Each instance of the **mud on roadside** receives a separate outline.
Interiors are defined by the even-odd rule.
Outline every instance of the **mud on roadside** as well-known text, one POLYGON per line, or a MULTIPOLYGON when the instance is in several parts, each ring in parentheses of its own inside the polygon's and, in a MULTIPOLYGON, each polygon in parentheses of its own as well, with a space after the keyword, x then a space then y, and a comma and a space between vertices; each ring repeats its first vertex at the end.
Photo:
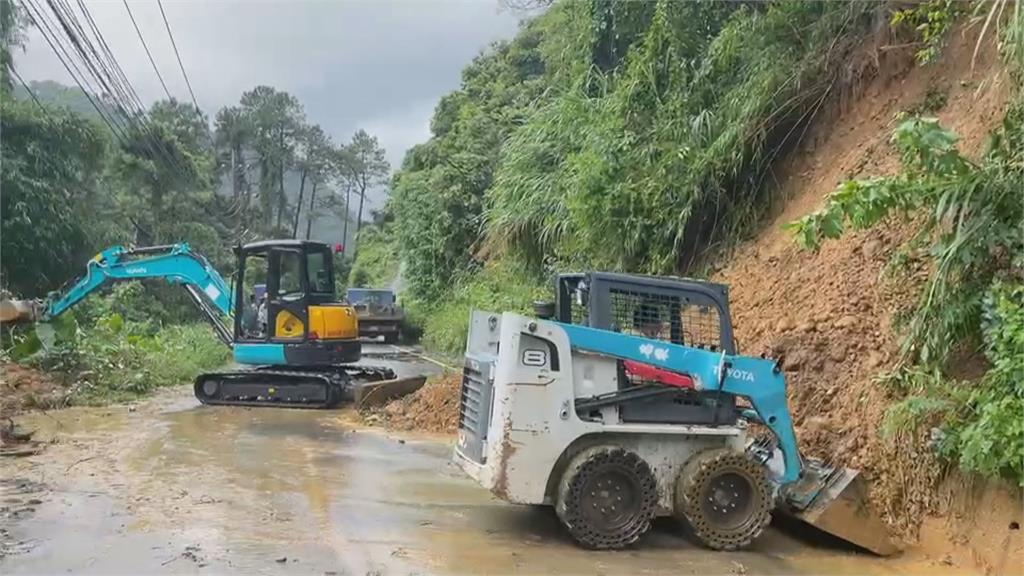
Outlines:
POLYGON ((449 372, 444 374, 430 377, 425 385, 413 394, 391 401, 382 408, 363 411, 362 416, 364 422, 371 425, 382 424, 389 429, 404 431, 416 431, 454 434, 458 425, 461 375, 455 372, 449 372))

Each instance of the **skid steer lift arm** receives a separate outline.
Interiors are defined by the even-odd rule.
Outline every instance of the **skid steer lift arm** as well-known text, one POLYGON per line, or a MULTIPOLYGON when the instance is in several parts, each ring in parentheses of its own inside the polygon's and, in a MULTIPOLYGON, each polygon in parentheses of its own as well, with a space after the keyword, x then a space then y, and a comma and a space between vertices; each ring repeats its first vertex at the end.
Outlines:
POLYGON ((568 336, 572 347, 581 351, 627 360, 632 360, 692 377, 697 390, 718 390, 747 398, 760 419, 775 435, 783 455, 784 471, 776 481, 783 486, 799 479, 803 469, 792 421, 787 404, 784 377, 776 362, 771 360, 713 352, 686 346, 570 324, 558 323, 568 336))
POLYGON ((232 335, 220 316, 231 316, 233 308, 233 294, 221 275, 204 257, 193 252, 187 243, 178 244, 128 249, 121 246, 114 246, 101 252, 88 262, 85 274, 66 290, 51 293, 42 305, 41 320, 47 321, 60 315, 109 281, 155 278, 163 278, 174 284, 182 284, 190 296, 214 327, 220 339, 230 346, 233 341, 232 335))

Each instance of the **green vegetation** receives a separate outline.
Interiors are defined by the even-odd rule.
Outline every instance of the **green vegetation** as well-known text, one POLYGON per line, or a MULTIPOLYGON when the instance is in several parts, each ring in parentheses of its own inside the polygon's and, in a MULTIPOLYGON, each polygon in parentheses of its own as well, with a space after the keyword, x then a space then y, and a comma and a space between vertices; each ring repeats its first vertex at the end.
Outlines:
POLYGON ((824 208, 790 225, 803 245, 814 249, 822 239, 839 237, 849 227, 862 229, 874 226, 888 217, 924 216, 917 242, 926 244, 930 272, 915 309, 906 321, 902 365, 887 379, 904 398, 890 410, 889 429, 939 422, 943 431, 940 450, 966 470, 1011 477, 1024 485, 1024 424, 1019 416, 1024 412, 1024 206, 1019 195, 1024 188, 1024 102, 1019 101, 1010 107, 1001 127, 992 135, 990 149, 979 164, 966 159, 956 148, 957 137, 933 119, 909 118, 896 129, 893 139, 903 158, 903 172, 893 177, 846 182, 833 192, 824 208), (960 382, 948 374, 953 364, 980 347, 988 366, 978 382, 960 382))
POLYGON ((448 297, 430 308, 413 305, 412 312, 415 318, 424 318, 424 346, 452 354, 464 352, 470 309, 532 313, 530 305, 536 299, 550 299, 550 288, 544 285, 523 264, 512 259, 505 259, 488 263, 482 271, 458 285, 450 292, 448 297))
MULTIPOLYGON (((492 47, 464 70, 461 88, 441 100, 434 113, 431 140, 410 150, 395 178, 387 213, 394 221, 381 231, 380 242, 398 249, 414 316, 425 320, 425 343, 451 352, 462 348, 468 308, 525 310, 531 299, 547 294, 548 277, 558 270, 597 268, 661 274, 691 274, 719 248, 743 239, 771 203, 770 165, 793 146, 823 103, 859 81, 844 76, 842 64, 882 21, 915 46, 920 64, 934 62, 954 25, 968 16, 978 19, 982 40, 995 36, 1014 79, 1020 82, 1021 4, 1004 0, 973 3, 930 0, 895 9, 888 3, 781 0, 767 3, 565 0, 523 26, 515 40, 492 47)), ((888 381, 901 401, 889 412, 888 429, 933 424, 940 451, 967 470, 1022 479, 1024 348, 1020 342, 1024 217, 1019 195, 1024 186, 1024 106, 1016 104, 993 136, 991 150, 979 164, 958 153, 955 135, 921 115, 943 108, 947 94, 937 86, 895 131, 894 142, 903 156, 904 172, 894 177, 844 183, 823 210, 794 224, 792 229, 809 249, 851 227, 868 228, 887 218, 924 218, 922 230, 913 243, 929 262, 931 272, 915 310, 905 318, 903 362, 888 381), (948 373, 951 362, 971 356, 984 365, 981 380, 960 383, 948 373)))
POLYGON ((938 57, 947 39, 947 34, 962 11, 966 7, 966 3, 954 0, 928 0, 895 12, 891 19, 892 25, 897 29, 904 25, 911 27, 919 39, 920 47, 915 54, 919 63, 926 64, 932 62, 938 57))
MULTIPOLYGON (((486 277, 496 261, 514 260, 519 296, 508 306, 518 310, 530 304, 525 294, 549 291, 549 275, 561 270, 595 268, 653 273, 691 273, 717 249, 742 237, 755 223, 771 196, 767 182, 771 162, 795 143, 828 95, 842 88, 841 63, 878 18, 880 3, 787 1, 764 3, 566 0, 525 24, 514 40, 493 46, 464 69, 461 88, 441 99, 433 115, 431 140, 410 150, 393 181, 388 213, 395 220, 389 231, 403 263, 403 279, 414 308, 433 311, 459 303, 493 309, 486 277)), ((461 348, 441 326, 426 326, 426 339, 461 348)))
MULTIPOLYGON (((22 46, 29 19, 12 0, 0 0, 0 164, 0 252, 0 287, 22 297, 40 298, 81 274, 88 259, 110 245, 143 246, 187 242, 223 272, 234 269, 233 245, 257 239, 313 237, 316 221, 338 217, 330 231, 341 230, 347 239, 350 214, 355 215, 354 235, 360 228, 365 197, 390 171, 377 139, 360 129, 347 144, 335 145, 320 127, 307 121, 301 103, 291 94, 263 85, 241 94, 238 104, 221 109, 212 121, 193 105, 173 100, 156 101, 147 110, 128 96, 114 78, 104 79, 119 88, 98 96, 47 81, 26 86, 14 80, 11 55, 22 46)), ((103 314, 75 314, 74 326, 48 348, 33 333, 4 331, 0 336, 3 351, 16 359, 30 358, 44 367, 83 375, 75 394, 82 399, 116 399, 173 382, 186 383, 199 371, 224 363, 227 351, 204 327, 195 325, 202 318, 180 287, 156 280, 116 289, 103 314)), ((345 277, 350 264, 342 258, 335 267, 345 277)), ((110 73, 105 67, 93 67, 94 74, 110 73)), ((92 42, 84 35, 75 44, 92 42)), ((78 50, 88 55, 90 45, 78 50)))
POLYGON ((199 373, 223 366, 229 361, 230 351, 216 338, 208 325, 195 323, 162 325, 152 320, 139 321, 127 319, 119 310, 136 311, 131 302, 138 295, 133 293, 137 285, 122 285, 109 296, 90 300, 75 311, 50 324, 35 329, 16 331, 11 336, 10 347, 3 351, 3 357, 61 374, 63 380, 69 383, 67 401, 71 404, 98 404, 131 400, 157 388, 188 383, 199 373))
POLYGON ((358 236, 359 257, 355 261, 348 278, 348 287, 385 288, 389 287, 398 275, 400 266, 397 249, 394 243, 393 234, 389 224, 381 223, 363 229, 358 236))

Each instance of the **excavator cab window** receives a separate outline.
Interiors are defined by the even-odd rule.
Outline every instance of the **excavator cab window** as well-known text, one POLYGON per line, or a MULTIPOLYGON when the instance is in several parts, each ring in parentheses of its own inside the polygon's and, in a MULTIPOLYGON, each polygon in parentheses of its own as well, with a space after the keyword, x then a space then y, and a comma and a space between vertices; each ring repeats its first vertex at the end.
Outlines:
POLYGON ((314 250, 307 253, 306 258, 309 289, 311 293, 330 294, 334 293, 330 267, 327 263, 331 256, 325 251, 318 251, 314 250))
POLYGON ((302 286, 301 263, 301 253, 297 251, 279 251, 279 277, 277 285, 277 294, 282 300, 291 301, 295 301, 301 299, 304 295, 304 291, 302 286))

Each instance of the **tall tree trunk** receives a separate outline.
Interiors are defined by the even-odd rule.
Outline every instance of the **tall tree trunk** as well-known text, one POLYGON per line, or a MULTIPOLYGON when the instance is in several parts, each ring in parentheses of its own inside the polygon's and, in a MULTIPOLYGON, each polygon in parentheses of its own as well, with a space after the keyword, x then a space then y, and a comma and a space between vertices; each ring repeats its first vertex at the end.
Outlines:
POLYGON ((314 218, 314 205, 318 181, 314 179, 311 193, 309 207, 307 213, 307 224, 305 236, 305 239, 310 239, 311 232, 311 228, 314 218))
POLYGON ((359 194, 359 205, 356 225, 355 246, 353 249, 352 256, 354 261, 358 249, 359 235, 361 228, 366 188, 366 184, 365 173, 361 183, 359 194))
POLYGON ((250 224, 252 197, 252 190, 247 179, 244 179, 247 169, 243 155, 241 156, 242 160, 243 188, 242 186, 242 209, 239 226, 239 230, 237 231, 235 241, 242 242, 242 234, 247 231, 250 224))
POLYGON ((265 158, 261 158, 260 175, 260 206, 262 213, 264 231, 269 230, 272 220, 273 205, 271 196, 273 188, 271 183, 273 176, 269 159, 265 158))
POLYGON ((347 252, 348 244, 348 227, 350 216, 349 206, 350 207, 351 182, 346 185, 346 198, 344 207, 343 222, 343 235, 342 240, 347 252))
POLYGON ((232 145, 231 150, 231 167, 232 187, 233 207, 235 211, 235 235, 236 239, 240 235, 243 224, 245 213, 242 208, 242 194, 243 172, 239 169, 239 165, 242 161, 241 156, 240 147, 237 143, 232 145))
POLYGON ((304 188, 307 175, 307 170, 304 168, 301 175, 300 188, 296 205, 296 209, 293 222, 292 231, 292 239, 297 238, 297 230, 299 223, 304 194, 304 188))
POLYGON ((237 168, 236 147, 232 145, 231 152, 231 162, 232 190, 233 200, 235 201, 236 207, 238 202, 240 193, 240 187, 239 176, 237 168))
POLYGON ((284 164, 282 161, 278 174, 278 208, 275 229, 276 227, 275 234, 277 234, 281 228, 283 216, 287 206, 287 200, 285 195, 283 182, 284 178, 284 164))

